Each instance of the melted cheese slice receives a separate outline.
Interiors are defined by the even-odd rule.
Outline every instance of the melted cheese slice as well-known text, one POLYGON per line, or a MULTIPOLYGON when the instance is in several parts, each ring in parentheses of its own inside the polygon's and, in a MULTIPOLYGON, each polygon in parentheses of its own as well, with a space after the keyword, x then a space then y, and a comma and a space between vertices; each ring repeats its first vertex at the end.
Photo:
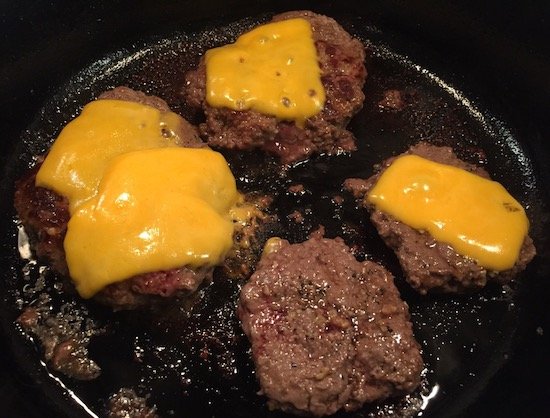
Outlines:
POLYGON ((86 105, 79 116, 66 125, 51 148, 37 175, 36 185, 50 189, 69 199, 71 213, 80 205, 95 194, 105 168, 113 157, 133 150, 174 146, 178 145, 181 141, 174 133, 180 123, 180 117, 171 112, 162 112, 152 107, 132 102, 116 100, 97 100, 86 105), (164 137, 163 131, 171 134, 164 137))
POLYGON ((161 112, 151 107, 132 102, 113 100, 99 100, 86 105, 81 114, 64 128, 52 147, 38 173, 36 184, 53 190, 68 198, 71 216, 64 244, 69 273, 82 297, 89 298, 106 286, 139 274, 187 266, 192 268, 218 265, 233 244, 233 222, 231 217, 238 199, 234 178, 221 154, 208 149, 191 149, 177 146, 183 141, 176 134, 182 118, 171 112, 161 112))
POLYGON ((384 172, 366 197, 367 201, 383 212, 418 230, 425 230, 438 241, 447 243, 460 254, 471 258, 487 269, 501 271, 512 268, 518 258, 521 247, 530 225, 523 208, 506 190, 501 184, 481 177, 455 167, 441 164, 413 155, 399 157, 384 172))
POLYGON ((127 153, 115 158, 107 165, 96 196, 81 205, 71 218, 64 244, 70 274, 80 295, 85 298, 92 296, 107 285, 144 273, 181 267, 213 266, 220 263, 232 245, 233 223, 228 214, 238 198, 234 178, 221 154, 208 149, 172 148, 162 148, 127 153))
POLYGON ((311 26, 306 19, 296 18, 263 25, 239 37, 235 43, 207 51, 205 58, 206 62, 206 100, 212 107, 224 107, 235 110, 246 110, 250 109, 285 120, 293 120, 300 124, 322 110, 325 102, 325 93, 322 83, 316 48, 313 40, 311 26))

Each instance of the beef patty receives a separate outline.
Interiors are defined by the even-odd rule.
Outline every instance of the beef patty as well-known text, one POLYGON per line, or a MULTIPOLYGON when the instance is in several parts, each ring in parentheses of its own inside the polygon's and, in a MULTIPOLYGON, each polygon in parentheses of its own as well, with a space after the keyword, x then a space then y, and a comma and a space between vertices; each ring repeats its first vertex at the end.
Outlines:
POLYGON ((326 239, 319 234, 302 243, 292 245, 282 239, 278 250, 263 255, 255 273, 241 291, 238 312, 244 330, 251 342, 252 353, 263 394, 269 398, 269 406, 291 412, 305 413, 317 416, 329 415, 341 409, 351 411, 360 408, 364 403, 379 401, 389 397, 411 393, 419 384, 423 364, 418 343, 414 338, 407 304, 401 300, 390 273, 378 264, 370 261, 358 262, 341 238, 326 239))
MULTIPOLYGON (((30 238, 37 257, 47 260, 53 269, 65 276, 69 276, 63 245, 68 222, 70 218, 68 200, 51 190, 35 186, 36 175, 41 163, 35 167, 16 183, 14 203, 19 218, 30 238)), ((175 269, 142 274, 123 281, 109 285, 96 295, 95 299, 116 309, 130 309, 143 305, 148 305, 163 298, 182 295, 194 292, 204 280, 211 279, 213 268, 197 269, 193 270, 185 267, 175 269)), ((165 101, 157 97, 144 94, 126 87, 118 87, 100 95, 98 99, 108 99, 132 101, 153 107, 163 112, 171 111, 165 101)), ((196 128, 180 117, 180 123, 176 132, 166 132, 165 135, 176 135, 181 139, 181 144, 187 147, 202 147, 206 145, 200 140, 196 128)))
POLYGON ((321 72, 321 80, 326 92, 326 102, 322 112, 306 120, 304 128, 300 128, 293 122, 279 120, 275 117, 249 110, 245 111, 236 111, 226 108, 213 108, 206 103, 206 70, 204 57, 196 69, 187 73, 183 94, 189 104, 199 109, 203 109, 206 117, 206 122, 200 125, 200 131, 211 146, 243 150, 258 148, 278 156, 283 163, 290 163, 308 158, 313 153, 335 154, 344 151, 352 151, 356 149, 355 138, 346 128, 349 121, 361 108, 364 100, 362 89, 366 78, 366 70, 364 65, 365 53, 364 48, 360 41, 351 37, 334 19, 308 11, 295 11, 276 15, 272 21, 278 21, 294 18, 303 18, 309 21, 313 30, 313 36, 318 55, 321 72))
MULTIPOLYGON (((487 270, 469 258, 456 253, 448 244, 436 241, 429 233, 414 229, 375 208, 364 200, 362 204, 371 212, 371 219, 385 243, 396 253, 407 280, 420 294, 431 292, 461 292, 472 291, 484 287, 489 280, 504 283, 508 282, 521 272, 534 257, 536 252, 532 239, 527 235, 521 248, 519 258, 511 269, 499 272, 487 270)), ((454 166, 468 171, 485 178, 491 178, 484 168, 460 160, 450 147, 437 146, 422 142, 410 148, 402 155, 413 154, 440 163, 454 166)), ((367 194, 387 167, 398 157, 393 157, 383 162, 378 173, 366 180, 360 179, 347 179, 344 186, 358 197, 362 197, 367 194)))

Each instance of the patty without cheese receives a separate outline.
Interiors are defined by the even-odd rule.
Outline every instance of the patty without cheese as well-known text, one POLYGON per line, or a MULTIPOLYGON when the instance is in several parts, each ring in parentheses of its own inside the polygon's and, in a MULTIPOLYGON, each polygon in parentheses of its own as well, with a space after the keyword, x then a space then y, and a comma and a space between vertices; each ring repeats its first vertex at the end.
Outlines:
POLYGON ((283 240, 277 250, 264 254, 254 274, 241 291, 238 312, 243 328, 251 343, 252 353, 263 394, 268 397, 270 406, 290 412, 320 416, 332 414, 341 409, 352 411, 358 409, 364 404, 410 393, 419 385, 423 364, 418 343, 414 338, 407 305, 401 298, 390 273, 378 264, 370 261, 358 262, 341 238, 327 239, 317 233, 305 242, 292 245, 283 240))

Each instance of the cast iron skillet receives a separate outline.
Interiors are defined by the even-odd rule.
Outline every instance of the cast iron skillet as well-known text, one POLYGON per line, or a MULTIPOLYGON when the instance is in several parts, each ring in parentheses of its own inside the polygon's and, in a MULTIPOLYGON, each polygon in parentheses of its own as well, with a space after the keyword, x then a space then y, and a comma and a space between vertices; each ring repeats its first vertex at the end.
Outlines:
MULTIPOLYGON (((281 213, 295 207, 312 209, 313 216, 304 227, 288 233, 291 224, 281 226, 279 233, 300 241, 320 217, 326 221, 328 236, 340 234, 353 243, 359 243, 366 256, 385 263, 397 277, 398 286, 411 307, 416 333, 424 348, 428 371, 424 397, 440 389, 419 416, 547 416, 549 331, 546 305, 550 292, 550 251, 546 234, 549 229, 549 132, 546 112, 550 95, 547 17, 549 8, 535 4, 526 9, 515 3, 446 5, 409 2, 251 2, 99 2, 59 1, 54 4, 5 5, 1 21, 4 31, 0 72, 3 123, 2 160, 2 286, 2 403, 9 416, 87 416, 83 409, 39 363, 40 356, 12 323, 19 312, 14 303, 21 263, 17 258, 12 206, 13 182, 30 164, 32 154, 42 152, 65 120, 103 89, 123 82, 158 94, 175 103, 168 90, 179 65, 190 66, 201 48, 232 37, 240 30, 279 11, 306 8, 334 16, 370 46, 368 97, 377 97, 385 88, 417 86, 419 103, 406 118, 377 111, 374 99, 351 125, 357 136, 366 139, 356 156, 315 159, 291 170, 286 180, 275 181, 273 165, 262 171, 257 155, 249 159, 227 156, 250 188, 270 187, 281 213), (350 175, 369 174, 375 161, 401 151, 416 139, 423 138, 450 144, 467 157, 480 148, 487 152, 487 169, 528 207, 538 256, 517 285, 503 291, 491 287, 476 297, 420 299, 401 282, 395 260, 379 245, 372 230, 349 202, 340 209, 333 207, 330 198, 339 193, 340 180, 350 175), (282 191, 291 182, 303 182, 314 197, 295 201, 282 191), (169 61, 166 50, 187 44, 192 54, 180 62, 169 61), (351 227, 343 229, 338 218, 350 220, 351 227), (262 176, 245 175, 245 168, 262 176)), ((106 350, 141 344, 146 352, 171 341, 163 332, 136 332, 138 321, 122 314, 111 318, 106 310, 92 306, 93 315, 121 326, 115 337, 98 342, 92 352, 104 360, 104 390, 54 375, 99 413, 101 409, 95 396, 123 381, 130 385, 141 378, 156 388, 151 398, 162 408, 199 416, 257 416, 266 413, 261 399, 251 395, 256 389, 253 376, 239 374, 227 384, 219 384, 204 367, 189 368, 205 391, 190 386, 187 403, 176 398, 169 384, 133 372, 130 360, 106 350)), ((204 317, 219 315, 223 320, 231 317, 221 300, 235 293, 235 288, 219 286, 207 293, 204 317)), ((231 359, 241 371, 251 368, 241 341, 241 354, 231 359)), ((190 324, 216 332, 213 320, 203 319, 190 324)), ((230 321, 226 332, 231 334, 238 325, 230 321)), ((175 358, 157 356, 157 360, 173 362, 175 358)), ((184 106, 175 108, 193 118, 184 106)))

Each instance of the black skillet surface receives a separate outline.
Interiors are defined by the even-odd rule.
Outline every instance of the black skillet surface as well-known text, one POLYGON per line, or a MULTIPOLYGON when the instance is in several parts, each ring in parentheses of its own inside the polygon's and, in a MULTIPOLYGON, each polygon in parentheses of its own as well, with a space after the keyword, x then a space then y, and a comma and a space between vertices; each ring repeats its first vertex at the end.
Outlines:
MULTIPOLYGON (((204 292, 202 302, 188 318, 175 309, 152 313, 112 313, 99 306, 77 302, 75 310, 107 326, 107 333, 92 340, 90 354, 103 368, 103 375, 94 382, 77 382, 43 368, 34 344, 26 339, 13 323, 20 306, 30 303, 37 293, 23 291, 12 207, 13 181, 32 163, 32 155, 43 152, 65 122, 78 113, 80 107, 106 88, 124 84, 161 96, 185 116, 197 120, 174 95, 183 70, 194 64, 204 49, 232 39, 238 32, 268 17, 263 12, 308 8, 334 16, 351 32, 363 40, 371 52, 368 61, 367 101, 351 126, 359 140, 360 150, 351 156, 313 159, 282 174, 272 161, 255 154, 244 157, 228 155, 242 189, 268 191, 276 197, 273 206, 282 220, 274 232, 297 242, 304 239, 309 229, 323 222, 329 236, 341 235, 364 256, 381 262, 395 274, 397 284, 410 306, 417 337, 422 344, 427 368, 424 389, 403 403, 389 404, 353 415, 399 416, 416 409, 418 416, 544 416, 549 414, 547 377, 549 348, 547 303, 549 291, 548 203, 549 159, 547 109, 549 64, 543 24, 544 10, 523 10, 501 2, 499 12, 481 7, 426 6, 388 2, 360 6, 331 3, 245 2, 191 4, 187 2, 85 4, 78 2, 59 2, 55 4, 12 5, 4 11, 6 63, 1 68, 4 139, 2 146, 3 239, 2 244, 2 375, 4 382, 0 395, 6 416, 90 416, 86 407, 102 416, 106 397, 123 385, 149 395, 163 416, 281 416, 266 410, 253 376, 246 344, 234 315, 234 300, 239 284, 220 280, 204 292), (527 207, 539 256, 511 289, 489 288, 474 296, 420 298, 406 287, 394 257, 384 247, 361 212, 339 188, 345 177, 370 175, 373 164, 421 139, 452 145, 463 158, 480 162, 527 207), (381 111, 377 104, 386 89, 403 89, 411 99, 411 105, 401 112, 381 111), (297 208, 306 215, 306 223, 298 226, 286 216, 297 208), (307 187, 303 197, 285 193, 288 186, 299 182, 307 187), (212 354, 205 362, 199 353, 206 344, 212 354), (336 195, 347 197, 343 206, 333 202, 336 195)), ((55 309, 72 297, 60 294, 51 286, 55 309)))

